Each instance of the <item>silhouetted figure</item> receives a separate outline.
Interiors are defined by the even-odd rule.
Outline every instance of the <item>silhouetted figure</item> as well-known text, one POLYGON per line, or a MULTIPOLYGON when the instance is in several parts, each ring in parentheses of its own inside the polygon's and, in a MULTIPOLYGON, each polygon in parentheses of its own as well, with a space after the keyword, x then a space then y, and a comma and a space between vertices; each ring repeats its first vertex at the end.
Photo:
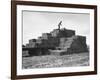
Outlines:
POLYGON ((62 26, 62 21, 60 21, 58 25, 58 29, 60 30, 60 26, 62 26))

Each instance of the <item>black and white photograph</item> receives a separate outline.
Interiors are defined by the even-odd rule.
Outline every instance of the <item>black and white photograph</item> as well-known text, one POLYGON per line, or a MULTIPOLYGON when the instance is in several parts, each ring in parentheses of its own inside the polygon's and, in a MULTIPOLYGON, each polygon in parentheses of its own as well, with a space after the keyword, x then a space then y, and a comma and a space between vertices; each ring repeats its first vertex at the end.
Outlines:
POLYGON ((15 1, 17 2, 12 2, 12 54, 11 58, 12 64, 11 63, 12 69, 11 68, 12 73, 12 77, 18 79, 38 78, 53 77, 66 76, 83 75, 96 74, 97 72, 97 41, 96 43, 97 37, 97 11, 97 7, 94 5, 88 5, 68 4, 55 3, 37 2, 33 2, 15 1))
POLYGON ((90 37, 90 14, 86 13, 81 13, 61 12, 45 12, 37 11, 39 12, 32 10, 34 11, 22 11, 22 17, 23 17, 22 21, 23 27, 23 35, 22 54, 22 67, 23 69, 36 68, 46 68, 63 67, 70 67, 85 66, 89 66, 89 55, 90 37))

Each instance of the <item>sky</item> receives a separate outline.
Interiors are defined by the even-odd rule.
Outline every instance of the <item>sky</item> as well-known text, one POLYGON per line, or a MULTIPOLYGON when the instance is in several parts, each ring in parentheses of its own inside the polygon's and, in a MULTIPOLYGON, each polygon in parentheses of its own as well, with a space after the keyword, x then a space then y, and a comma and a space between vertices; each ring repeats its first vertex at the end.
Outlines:
POLYGON ((39 11, 41 12, 37 11, 39 12, 31 11, 23 11, 22 14, 22 22, 23 26, 22 24, 23 30, 23 44, 25 44, 29 42, 29 39, 33 39, 35 38, 37 39, 40 35, 41 37, 42 33, 48 33, 52 31, 53 29, 57 29, 58 27, 59 22, 62 21, 62 25, 61 28, 64 28, 68 29, 75 30, 76 35, 86 36, 86 42, 89 46, 90 34, 90 15, 87 13, 69 13, 65 12, 67 13, 61 12, 63 13, 59 12, 45 12, 41 11, 43 12, 39 11))

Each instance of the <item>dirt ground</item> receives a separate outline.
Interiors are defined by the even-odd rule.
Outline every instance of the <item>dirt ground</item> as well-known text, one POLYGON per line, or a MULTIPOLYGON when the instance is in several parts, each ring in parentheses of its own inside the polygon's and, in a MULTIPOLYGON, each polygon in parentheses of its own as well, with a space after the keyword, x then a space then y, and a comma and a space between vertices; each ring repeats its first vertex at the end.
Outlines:
POLYGON ((64 55, 60 56, 61 55, 57 56, 59 55, 51 55, 39 56, 25 57, 22 58, 22 68, 25 69, 40 68, 46 68, 61 67, 68 67, 83 66, 89 66, 89 53, 87 52, 83 53, 79 53, 75 54, 77 53, 73 54, 64 55))

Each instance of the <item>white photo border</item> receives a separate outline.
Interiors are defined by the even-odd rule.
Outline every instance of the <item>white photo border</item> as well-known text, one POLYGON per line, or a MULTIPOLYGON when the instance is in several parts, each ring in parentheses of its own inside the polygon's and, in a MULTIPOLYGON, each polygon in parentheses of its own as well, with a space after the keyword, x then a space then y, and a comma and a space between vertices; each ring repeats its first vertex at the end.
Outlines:
POLYGON ((33 74, 31 75, 42 74, 59 73, 63 73, 76 72, 83 72, 90 71, 94 71, 94 9, 88 9, 72 8, 66 8, 54 7, 38 6, 21 5, 17 5, 17 75, 28 75, 33 74), (42 11, 57 12, 64 12, 68 13, 66 12, 81 13, 89 13, 90 15, 90 54, 89 52, 90 56, 90 66, 76 67, 68 67, 54 68, 34 69, 22 69, 22 10, 26 10, 37 11, 42 11))

